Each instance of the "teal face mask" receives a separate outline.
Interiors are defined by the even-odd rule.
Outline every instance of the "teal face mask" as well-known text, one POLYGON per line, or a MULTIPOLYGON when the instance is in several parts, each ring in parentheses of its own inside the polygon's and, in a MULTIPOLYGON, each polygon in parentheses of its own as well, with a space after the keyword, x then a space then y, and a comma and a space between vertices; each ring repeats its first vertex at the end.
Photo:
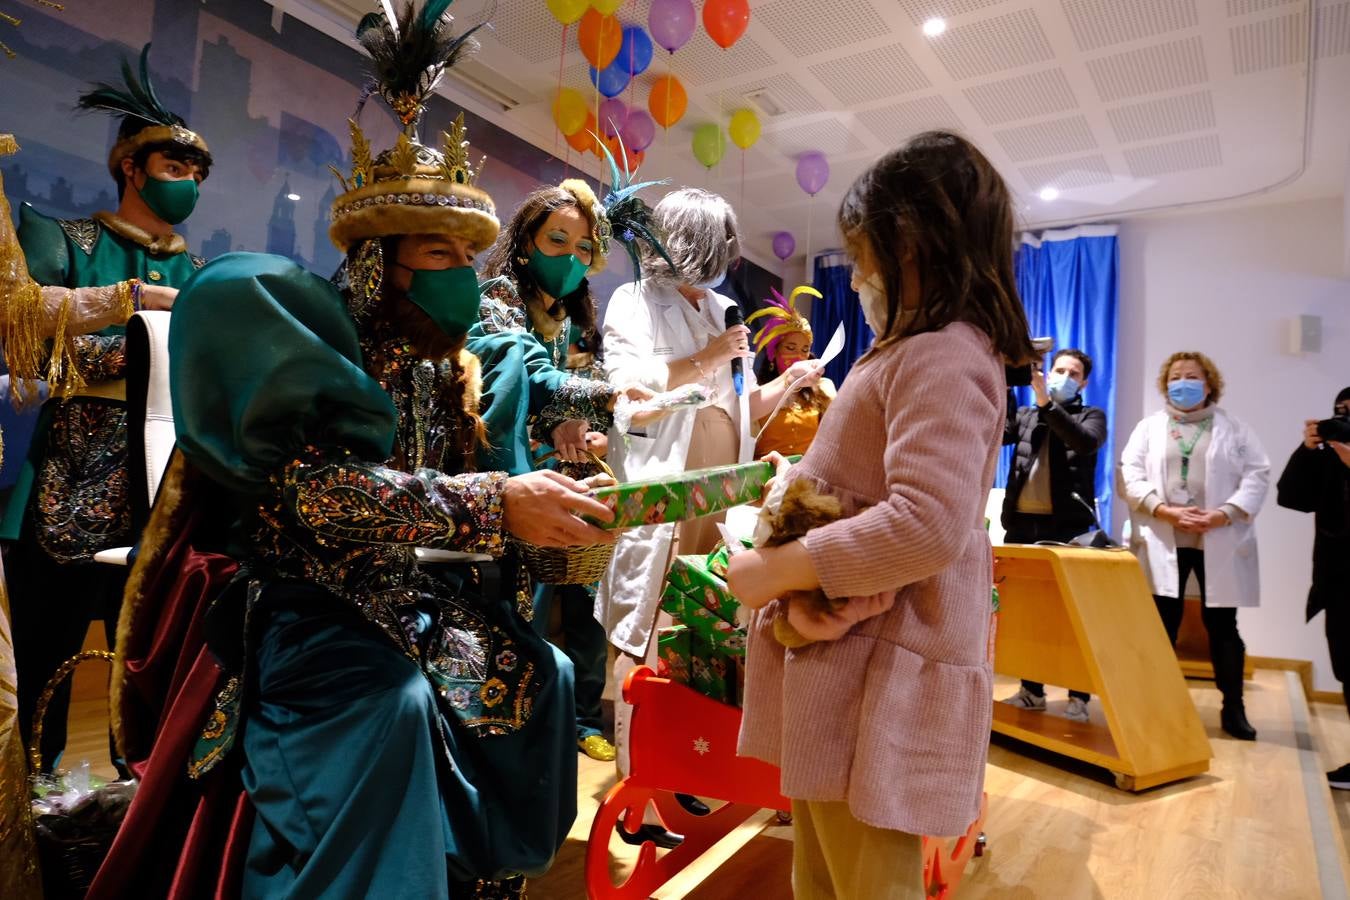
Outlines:
POLYGON ((199 196, 198 185, 195 178, 167 181, 148 176, 145 184, 138 192, 148 208, 163 221, 176 226, 188 218, 194 209, 199 196))
POLYGON ((446 335, 456 339, 463 336, 479 319, 480 294, 477 274, 471 265, 440 270, 410 269, 412 276, 408 298, 431 317, 446 335))
POLYGON ((556 299, 560 299, 569 295, 578 288, 589 267, 571 254, 559 256, 546 256, 537 248, 531 252, 527 268, 537 281, 543 290, 556 299))

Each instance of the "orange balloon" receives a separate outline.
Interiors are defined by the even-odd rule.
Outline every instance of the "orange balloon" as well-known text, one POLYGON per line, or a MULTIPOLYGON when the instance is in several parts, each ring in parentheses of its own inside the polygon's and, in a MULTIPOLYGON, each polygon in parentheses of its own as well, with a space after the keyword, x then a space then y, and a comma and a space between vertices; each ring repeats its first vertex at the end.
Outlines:
POLYGON ((608 67, 617 57, 622 44, 622 25, 614 16, 604 16, 593 8, 588 8, 582 17, 577 34, 578 44, 583 54, 592 66, 599 70, 608 67))
POLYGON ((648 102, 649 110, 654 120, 664 128, 668 128, 680 120, 685 113, 688 103, 687 93, 679 80, 671 74, 659 78, 653 83, 648 102))
POLYGON ((609 150, 610 154, 618 164, 622 165, 623 153, 618 136, 610 137, 601 136, 598 143, 595 144, 593 151, 597 157, 603 157, 599 143, 603 143, 605 147, 609 150))
POLYGON ((750 11, 748 0, 707 0, 703 9, 703 21, 709 36, 722 48, 727 49, 736 43, 749 27, 750 11))
POLYGON ((628 166, 628 170, 630 174, 636 172, 645 160, 645 151, 633 151, 626 148, 626 158, 628 166))
POLYGON ((574 150, 580 153, 596 152, 596 148, 594 134, 597 132, 595 114, 589 111, 586 116, 585 125, 574 134, 565 136, 568 143, 574 150))

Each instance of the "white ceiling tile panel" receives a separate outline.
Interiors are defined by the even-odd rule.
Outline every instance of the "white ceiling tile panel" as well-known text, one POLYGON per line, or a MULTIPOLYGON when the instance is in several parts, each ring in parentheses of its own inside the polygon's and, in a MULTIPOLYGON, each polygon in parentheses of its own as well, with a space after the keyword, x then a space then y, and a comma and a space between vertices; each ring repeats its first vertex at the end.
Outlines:
POLYGON ((1087 61, 1087 67, 1102 101, 1110 102, 1187 87, 1208 80, 1202 40, 1197 36, 1142 48, 1087 61))
POLYGON ((987 124, 992 125, 1074 110, 1078 107, 1078 101, 1062 69, 1055 68, 963 89, 963 94, 987 124))
POLYGON ((754 20, 763 24, 794 56, 806 57, 891 33, 890 29, 869 0, 831 0, 827 13, 807 16, 810 9, 802 0, 779 0, 753 9, 754 20), (802 27, 809 20, 809 27, 802 27))
POLYGON ((758 177, 746 177, 742 192, 740 184, 736 186, 735 197, 738 204, 743 193, 745 203, 760 207, 780 206, 787 200, 805 199, 804 194, 800 199, 795 195, 802 194, 794 179, 794 175, 788 172, 758 177))
POLYGON ((1235 74, 1244 75, 1303 62, 1308 38, 1306 17, 1302 12, 1244 24, 1229 29, 1230 42, 1235 74))
POLYGON ((1132 175, 1137 178, 1150 177, 1222 165, 1222 154, 1218 135, 1210 134, 1194 138, 1155 145, 1126 149, 1124 153, 1127 165, 1132 175))
MULTIPOLYGON (((785 72, 765 76, 722 91, 710 102, 722 102, 728 109, 746 105, 746 95, 764 91, 783 108, 786 114, 804 114, 822 111, 823 107, 818 99, 793 76, 785 72)), ((768 121, 765 114, 757 109, 762 120, 768 121)))
POLYGON ((1227 11, 1229 16, 1239 16, 1304 2, 1302 0, 1227 0, 1227 11))
POLYGON ((1316 58, 1320 59, 1350 53, 1350 2, 1324 4, 1318 9, 1317 31, 1317 51, 1316 58))
MULTIPOLYGON (((483 29, 478 32, 485 42, 498 42, 529 63, 540 63, 547 60, 557 61, 563 46, 562 26, 552 17, 544 3, 511 2, 499 4, 491 19, 491 30, 483 29), (551 40, 541 40, 540 35, 550 36, 551 40)), ((576 28, 568 28, 567 47, 569 52, 577 52, 576 28)), ((460 20, 472 24, 475 20, 466 17, 460 20)))
POLYGON ((994 132, 995 137, 1010 158, 1017 163, 1095 150, 1098 146, 1087 119, 1083 116, 1078 115, 1064 118, 1039 122, 994 132))
POLYGON ((994 6, 1005 4, 1008 0, 899 0, 899 4, 905 11, 915 25, 920 25, 933 17, 948 19, 985 9, 994 6))
POLYGON ((851 153, 865 149, 863 142, 836 117, 821 120, 769 133, 763 134, 762 138, 786 156, 793 157, 811 151, 820 151, 829 156, 851 153))
POLYGON ((1048 186, 1063 190, 1086 187, 1110 182, 1113 178, 1109 165, 1101 154, 1079 158, 1023 167, 1019 170, 1027 186, 1034 192, 1048 186))
POLYGON ((1195 27, 1198 21, 1194 0, 1060 0, 1080 51, 1090 51, 1118 44, 1195 27))
MULTIPOLYGON (((744 77, 756 71, 775 65, 775 59, 747 34, 726 50, 714 43, 700 24, 693 38, 673 56, 657 48, 651 69, 663 75, 669 70, 688 85, 701 85, 732 77, 744 77)), ((514 3, 527 0, 513 0, 514 3)))
POLYGON ((954 80, 964 80, 1054 59, 1054 53, 1033 9, 1024 9, 1013 13, 977 20, 969 24, 950 28, 931 42, 932 49, 954 80))
POLYGON ((1156 139, 1186 132, 1211 129, 1216 126, 1213 98, 1209 90, 1195 92, 1108 109, 1107 115, 1118 141, 1125 143, 1156 139))
POLYGON ((965 127, 958 116, 942 96, 929 96, 885 107, 862 111, 857 114, 857 121, 865 127, 887 148, 896 147, 910 136, 931 129, 962 131, 965 127))
POLYGON ((841 103, 848 106, 882 99, 926 89, 932 85, 902 45, 894 44, 831 60, 811 66, 810 70, 841 103))

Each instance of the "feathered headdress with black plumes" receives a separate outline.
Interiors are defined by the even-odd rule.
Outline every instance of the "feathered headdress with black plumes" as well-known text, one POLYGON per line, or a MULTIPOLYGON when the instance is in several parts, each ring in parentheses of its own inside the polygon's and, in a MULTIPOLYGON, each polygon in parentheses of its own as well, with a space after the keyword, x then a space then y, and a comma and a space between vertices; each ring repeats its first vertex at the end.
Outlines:
POLYGON ((371 58, 371 76, 357 109, 357 115, 368 96, 377 93, 391 108, 411 137, 416 137, 416 128, 425 110, 426 103, 448 67, 453 66, 463 54, 477 48, 472 36, 487 23, 483 22, 458 35, 454 34, 453 19, 447 12, 454 0, 428 0, 418 12, 412 0, 407 0, 400 14, 396 14, 392 0, 381 0, 382 12, 367 13, 358 24, 356 37, 371 58))
POLYGON ((608 243, 612 238, 623 244, 632 261, 635 281, 641 278, 640 243, 645 243, 651 252, 665 260, 673 271, 677 269, 663 245, 659 230, 653 221, 651 208, 637 195, 644 188, 668 183, 668 179, 634 182, 634 173, 628 170, 627 157, 620 137, 620 149, 624 154, 624 165, 621 171, 612 153, 599 136, 594 136, 597 145, 603 152, 610 171, 610 188, 602 202, 605 221, 600 224, 601 251, 608 255, 608 243))
POLYGON ((183 118, 165 107, 159 98, 149 73, 148 58, 151 46, 148 42, 141 51, 139 62, 139 78, 128 59, 124 58, 121 67, 123 83, 120 87, 100 81, 78 98, 77 109, 87 112, 102 112, 125 119, 117 141, 109 155, 109 170, 116 175, 122 159, 132 156, 143 147, 151 144, 176 143, 199 150, 210 164, 209 148, 201 136, 188 128, 183 118), (142 127, 126 126, 127 122, 142 123, 142 127))

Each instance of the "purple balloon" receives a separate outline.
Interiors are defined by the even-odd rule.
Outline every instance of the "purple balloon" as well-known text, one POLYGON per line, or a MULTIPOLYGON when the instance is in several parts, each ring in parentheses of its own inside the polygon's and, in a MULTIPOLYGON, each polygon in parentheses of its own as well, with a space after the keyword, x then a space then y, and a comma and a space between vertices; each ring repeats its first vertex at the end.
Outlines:
POLYGON ((669 52, 673 53, 689 41, 695 30, 697 15, 692 0, 653 0, 649 13, 648 25, 651 36, 654 41, 669 52))
POLYGON ((630 151, 638 152, 642 151, 652 144, 656 131, 656 123, 646 110, 631 110, 620 135, 625 145, 630 151))
POLYGON ((605 137, 613 137, 620 133, 629 118, 629 111, 627 106, 623 101, 616 98, 606 99, 601 103, 599 109, 601 130, 605 137))
POLYGON ((772 248, 774 253, 780 260, 784 261, 791 257, 795 251, 796 246, 794 236, 789 232, 781 231, 774 234, 772 241, 772 248))
POLYGON ((828 182, 830 171, 828 162, 823 153, 816 151, 802 155, 798 160, 796 168, 796 179, 800 187, 809 195, 813 196, 819 192, 828 182))

